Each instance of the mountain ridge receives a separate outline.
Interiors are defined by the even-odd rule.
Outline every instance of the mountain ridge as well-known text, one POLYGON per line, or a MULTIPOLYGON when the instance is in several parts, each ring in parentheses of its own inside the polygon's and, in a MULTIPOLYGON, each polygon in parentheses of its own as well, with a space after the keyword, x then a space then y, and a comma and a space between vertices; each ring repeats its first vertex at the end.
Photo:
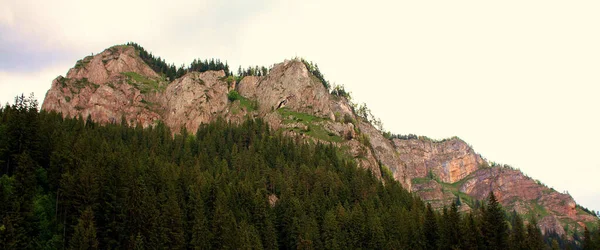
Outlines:
POLYGON ((235 79, 228 76, 225 70, 197 72, 184 72, 182 76, 172 79, 154 70, 140 56, 140 50, 134 46, 118 45, 105 50, 99 54, 82 59, 68 72, 66 77, 56 77, 43 102, 42 110, 61 112, 65 116, 89 116, 92 120, 102 123, 115 123, 124 120, 131 125, 139 124, 143 127, 153 126, 159 122, 164 122, 175 134, 181 130, 194 131, 202 124, 221 118, 238 123, 249 117, 262 117, 274 130, 281 130, 284 134, 314 141, 330 142, 344 149, 361 167, 369 169, 378 178, 388 170, 406 188, 438 208, 456 201, 461 201, 461 210, 470 210, 477 207, 477 200, 484 200, 491 190, 505 207, 536 218, 544 232, 568 233, 563 230, 567 224, 571 230, 582 231, 583 227, 598 219, 584 212, 568 194, 562 194, 541 185, 517 170, 490 165, 465 142, 457 138, 437 142, 423 138, 389 138, 356 112, 354 107, 345 96, 332 95, 321 77, 315 76, 303 61, 295 59, 276 64, 262 76, 249 75, 235 79))

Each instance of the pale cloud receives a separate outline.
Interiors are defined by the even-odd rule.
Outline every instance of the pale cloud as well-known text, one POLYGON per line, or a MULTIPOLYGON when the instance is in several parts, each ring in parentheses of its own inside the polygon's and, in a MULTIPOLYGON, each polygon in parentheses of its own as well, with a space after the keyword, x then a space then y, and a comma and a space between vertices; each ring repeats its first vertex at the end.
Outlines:
POLYGON ((100 1, 0 1, 0 28, 10 31, 10 38, 2 37, 0 45, 16 44, 47 56, 57 51, 69 54, 35 74, 6 71, 0 73, 3 103, 6 81, 25 83, 12 91, 30 92, 30 86, 49 86, 56 73, 64 73, 76 60, 115 44, 136 41, 155 54, 179 65, 197 57, 226 59, 235 69, 239 65, 270 65, 295 56, 301 56, 318 63, 326 78, 349 89, 357 101, 365 102, 393 133, 413 133, 438 138, 460 136, 488 159, 509 164, 560 191, 568 190, 581 204, 600 211, 600 167, 597 162, 600 120, 597 115, 600 104, 600 77, 597 73, 600 66, 600 35, 597 31, 600 18, 596 13, 600 6, 597 1, 504 1, 491 3, 484 1, 317 1, 100 1))
POLYGON ((14 16, 10 9, 5 8, 1 8, 3 9, 0 9, 0 23, 5 24, 3 25, 12 26, 14 23, 14 16))
POLYGON ((58 65, 53 65, 39 71, 33 72, 12 72, 0 71, 0 103, 3 107, 7 103, 12 104, 16 96, 23 94, 26 96, 33 92, 35 96, 41 104, 46 93, 50 86, 53 79, 60 75, 65 75, 68 68, 72 67, 75 64, 62 64, 58 65))

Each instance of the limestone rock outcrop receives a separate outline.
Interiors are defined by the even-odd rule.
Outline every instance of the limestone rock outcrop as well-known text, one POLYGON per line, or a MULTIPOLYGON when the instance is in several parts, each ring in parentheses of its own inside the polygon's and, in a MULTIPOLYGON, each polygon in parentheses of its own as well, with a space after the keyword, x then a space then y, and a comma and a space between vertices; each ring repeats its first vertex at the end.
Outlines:
POLYGON ((139 56, 134 47, 130 46, 114 46, 95 56, 89 56, 77 62, 74 68, 70 69, 67 74, 66 78, 80 80, 85 78, 89 81, 98 84, 102 84, 119 79, 122 72, 134 72, 140 75, 153 78, 159 77, 157 73, 152 70, 139 56))
POLYGON ((372 125, 362 121, 359 125, 360 130, 367 135, 368 139, 377 158, 384 166, 390 169, 395 179, 399 181, 403 186, 409 190, 411 190, 411 181, 412 177, 408 174, 409 172, 405 163, 401 161, 400 157, 391 141, 383 136, 381 132, 372 125))
POLYGON ((264 114, 283 107, 299 112, 312 114, 321 117, 328 118, 333 120, 334 118, 330 105, 330 95, 328 91, 318 79, 311 75, 303 63, 298 60, 286 60, 285 62, 275 65, 270 71, 268 75, 259 77, 255 76, 246 77, 238 84, 237 88, 240 94, 250 99, 257 100, 260 105, 260 113, 264 114))
POLYGON ((162 106, 164 107, 163 119, 166 125, 176 132, 183 127, 194 134, 200 124, 213 121, 226 112, 229 104, 227 99, 228 87, 226 82, 219 80, 226 75, 223 71, 208 71, 203 73, 195 72, 191 72, 178 79, 170 83, 163 94, 162 106))
POLYGON ((505 167, 491 166, 465 142, 457 138, 436 141, 423 137, 407 139, 389 138, 371 124, 355 114, 353 107, 346 97, 331 94, 319 79, 310 73, 305 64, 299 60, 288 60, 274 65, 265 76, 245 76, 239 82, 231 81, 223 71, 188 72, 181 77, 170 82, 164 75, 156 72, 139 57, 139 53, 134 47, 121 45, 109 48, 99 54, 87 57, 77 62, 65 77, 60 76, 55 79, 47 93, 42 106, 43 110, 61 112, 63 116, 88 118, 100 123, 118 123, 124 121, 130 125, 153 126, 161 121, 175 133, 184 128, 190 133, 194 133, 201 124, 211 122, 221 118, 234 123, 253 118, 262 118, 274 129, 299 140, 334 144, 340 147, 345 157, 353 158, 358 166, 368 169, 378 178, 382 178, 382 169, 389 170, 394 178, 406 188, 432 204, 437 209, 454 202, 461 202, 460 211, 467 211, 478 201, 485 200, 490 192, 494 193, 503 206, 509 210, 537 217, 541 228, 546 232, 552 231, 564 235, 563 225, 580 230, 584 222, 592 222, 598 219, 580 209, 570 195, 557 192, 524 175, 521 171, 505 167), (227 97, 235 89, 242 98, 236 100, 227 97))
POLYGON ((481 156, 475 153, 472 148, 463 141, 457 138, 453 138, 440 142, 436 142, 426 139, 413 139, 409 140, 393 139, 393 144, 401 162, 405 164, 409 172, 408 175, 412 178, 424 178, 430 174, 434 176, 444 183, 454 183, 464 178, 481 167, 485 163, 481 156))

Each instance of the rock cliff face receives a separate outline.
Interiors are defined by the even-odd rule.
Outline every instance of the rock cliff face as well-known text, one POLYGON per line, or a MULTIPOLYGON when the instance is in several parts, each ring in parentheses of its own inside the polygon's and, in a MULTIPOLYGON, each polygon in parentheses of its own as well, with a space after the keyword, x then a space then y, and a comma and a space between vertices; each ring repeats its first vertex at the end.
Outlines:
POLYGON ((472 148, 463 141, 457 138, 452 139, 437 143, 431 140, 425 139, 415 139, 409 140, 393 139, 393 145, 401 161, 405 164, 411 178, 424 178, 428 175, 438 178, 442 182, 449 183, 453 183, 461 180, 485 164, 481 156, 475 153, 472 148))
POLYGON ((536 181, 526 176, 520 171, 506 167, 499 167, 489 168, 478 169, 474 173, 462 180, 458 188, 461 193, 465 193, 474 199, 481 200, 485 199, 492 190, 501 204, 510 210, 514 210, 522 214, 528 214, 540 218, 539 223, 541 228, 544 232, 553 231, 559 234, 565 234, 563 226, 569 224, 577 227, 576 223, 589 222, 597 220, 594 216, 588 214, 577 208, 576 203, 570 195, 561 193, 540 184, 536 181))
POLYGON ((70 69, 67 74, 67 78, 71 79, 80 80, 85 78, 89 81, 98 84, 104 84, 108 82, 117 80, 121 77, 121 73, 126 72, 134 72, 140 75, 152 78, 157 78, 158 74, 151 69, 138 55, 137 51, 132 46, 114 46, 104 51, 100 54, 95 56, 89 56, 77 62, 74 68, 70 69))
POLYGON ((395 179, 399 181, 403 186, 409 190, 411 190, 411 177, 405 163, 400 160, 400 156, 396 151, 392 142, 383 136, 375 127, 370 124, 362 121, 359 126, 360 130, 366 134, 376 157, 382 164, 390 169, 395 179))
POLYGON ((222 71, 209 71, 200 73, 196 72, 191 72, 176 80, 169 84, 162 96, 162 106, 165 111, 161 114, 166 125, 176 132, 184 126, 188 131, 195 133, 200 124, 211 122, 220 116, 224 116, 228 109, 229 104, 227 99, 228 87, 227 83, 221 80, 226 74, 222 71))
POLYGON ((120 122, 123 117, 130 124, 138 123, 146 127, 161 118, 159 114, 160 109, 155 109, 153 104, 159 100, 153 88, 164 88, 168 84, 163 80, 146 64, 139 58, 134 48, 126 46, 114 46, 95 56, 90 56, 78 61, 74 68, 69 70, 66 77, 59 76, 54 81, 43 102, 42 109, 60 112, 65 116, 73 117, 80 116, 84 118, 90 115, 93 120, 103 123, 120 122))
POLYGON ((331 110, 330 96, 327 90, 319 80, 312 76, 302 62, 295 60, 286 60, 285 62, 275 65, 267 76, 259 77, 247 77, 242 80, 238 86, 239 93, 244 96, 258 101, 260 104, 260 112, 264 114, 280 108, 285 107, 299 112, 313 114, 320 117, 335 119, 331 110))
POLYGON ((202 124, 222 118, 232 122, 239 122, 249 118, 263 118, 274 129, 306 141, 318 141, 338 145, 348 157, 353 158, 359 166, 368 169, 379 179, 382 175, 381 168, 389 169, 396 180, 437 208, 460 200, 463 212, 472 208, 478 200, 485 200, 490 191, 494 192, 500 201, 507 209, 537 217, 541 228, 546 232, 553 231, 561 234, 565 233, 563 226, 568 225, 572 228, 582 228, 583 223, 595 221, 594 217, 582 211, 569 194, 561 194, 538 183, 517 170, 500 167, 491 167, 465 142, 457 138, 435 141, 422 137, 408 140, 387 138, 372 125, 357 116, 348 100, 343 97, 331 95, 319 80, 307 70, 306 66, 300 60, 290 60, 274 65, 266 76, 246 76, 238 83, 227 82, 224 71, 190 72, 170 82, 162 75, 154 71, 140 58, 136 49, 129 46, 114 46, 94 56, 89 56, 79 61, 64 77, 60 76, 55 79, 43 102, 42 109, 60 112, 65 116, 73 117, 80 116, 102 123, 115 123, 124 120, 131 125, 140 124, 144 127, 152 126, 162 120, 175 134, 183 128, 192 133, 202 124), (242 97, 238 100, 229 100, 228 95, 232 90, 237 90, 242 97))

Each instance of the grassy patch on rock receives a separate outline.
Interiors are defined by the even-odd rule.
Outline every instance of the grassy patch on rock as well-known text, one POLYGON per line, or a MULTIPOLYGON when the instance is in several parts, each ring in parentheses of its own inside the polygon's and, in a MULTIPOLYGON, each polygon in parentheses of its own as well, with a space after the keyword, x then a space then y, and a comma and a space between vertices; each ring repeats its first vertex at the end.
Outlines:
POLYGON ((242 107, 248 112, 256 111, 258 108, 258 102, 256 101, 250 100, 245 97, 241 95, 236 91, 235 90, 231 90, 228 94, 228 100, 233 103, 239 100, 239 104, 241 108, 242 107))
POLYGON ((124 73, 120 73, 128 78, 127 79, 128 83, 135 87, 135 88, 140 90, 141 93, 160 92, 164 91, 166 89, 166 85, 156 80, 146 77, 134 72, 122 72, 124 73))
POLYGON ((531 201, 531 208, 532 210, 530 212, 531 214, 537 216, 538 218, 542 218, 548 215, 549 214, 545 207, 544 207, 536 201, 531 201))
POLYGON ((99 88, 101 86, 100 85, 90 82, 87 78, 84 78, 80 79, 71 79, 69 82, 69 87, 72 93, 80 93, 81 89, 85 88, 89 86, 93 87, 95 89, 94 90, 99 88))
POLYGON ((77 61, 74 67, 75 68, 77 69, 85 67, 93 58, 93 56, 86 56, 86 57, 82 59, 77 61))
POLYGON ((283 124, 297 123, 301 123, 306 125, 306 129, 294 128, 292 130, 312 137, 320 140, 332 142, 342 142, 343 138, 331 132, 326 130, 320 123, 328 120, 328 119, 317 117, 309 114, 292 111, 286 108, 282 108, 277 110, 283 119, 283 124))
POLYGON ((325 120, 324 118, 317 117, 309 114, 297 112, 290 110, 286 108, 281 108, 276 111, 282 116, 282 117, 286 123, 297 122, 308 123, 319 122, 325 120))
POLYGON ((453 183, 446 183, 440 182, 441 186, 442 184, 442 189, 445 191, 451 192, 455 197, 459 197, 461 201, 461 202, 465 203, 471 207, 473 207, 475 201, 472 197, 465 193, 460 191, 460 188, 465 181, 469 178, 463 178, 463 179, 457 182, 453 183))
POLYGON ((411 180, 412 184, 421 184, 429 182, 432 179, 426 178, 414 178, 411 180))

